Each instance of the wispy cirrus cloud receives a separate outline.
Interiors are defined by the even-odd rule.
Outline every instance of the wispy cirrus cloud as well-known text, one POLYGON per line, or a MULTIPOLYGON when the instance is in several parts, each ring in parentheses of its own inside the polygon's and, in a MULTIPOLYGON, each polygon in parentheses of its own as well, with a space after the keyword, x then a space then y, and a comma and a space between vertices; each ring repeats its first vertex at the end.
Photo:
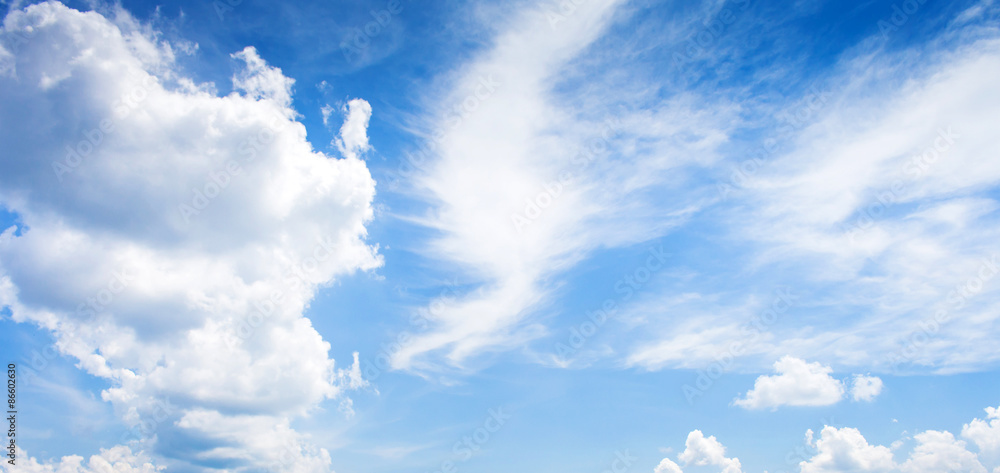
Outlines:
POLYGON ((460 369, 479 353, 516 348, 548 331, 532 317, 550 301, 558 276, 596 249, 634 244, 663 234, 713 198, 707 191, 668 202, 648 197, 657 186, 678 186, 677 180, 692 163, 712 162, 714 150, 726 140, 723 123, 730 109, 699 110, 697 101, 681 94, 659 102, 646 90, 624 90, 619 93, 594 93, 599 81, 588 82, 584 72, 608 66, 587 63, 586 58, 607 52, 596 43, 617 17, 634 14, 617 1, 579 3, 571 12, 561 12, 556 2, 527 7, 503 24, 508 28, 498 33, 493 46, 456 72, 454 91, 440 98, 434 120, 439 126, 432 158, 414 177, 409 191, 431 204, 431 212, 411 219, 436 231, 423 254, 465 277, 476 289, 461 297, 438 301, 432 332, 417 337, 395 355, 395 367, 419 370, 460 369), (496 84, 489 94, 479 94, 485 80, 496 84))
MULTIPOLYGON (((650 317, 650 309, 669 303, 674 296, 647 294, 630 311, 648 320, 659 337, 632 348, 628 363, 652 369, 706 366, 732 354, 733 343, 741 347, 739 369, 759 370, 772 360, 788 354, 813 357, 827 364, 885 372, 916 371, 954 372, 980 369, 997 363, 997 353, 986 344, 982 321, 992 319, 998 305, 996 228, 1000 169, 988 150, 996 148, 997 122, 990 117, 1000 98, 985 78, 995 75, 1000 65, 999 31, 989 23, 948 27, 931 41, 902 50, 886 48, 877 36, 868 38, 844 52, 820 83, 781 101, 801 117, 777 126, 760 120, 766 156, 739 174, 738 185, 726 178, 726 199, 693 217, 697 223, 721 226, 729 236, 718 239, 740 250, 732 253, 735 283, 723 288, 706 284, 681 288, 702 296, 681 309, 713 315, 689 318, 650 317), (741 290, 739 285, 756 286, 763 282, 774 287, 789 287, 798 297, 794 308, 771 317, 776 321, 757 328, 746 325, 755 319, 735 307, 760 305, 761 289, 741 290), (696 348, 679 357, 675 345, 667 340, 699 340, 696 348), (795 104, 814 96, 821 100, 804 109, 795 104)), ((727 154, 725 159, 736 171, 753 155, 727 154)), ((695 267, 690 270, 712 279, 720 276, 695 267)), ((996 9, 986 1, 977 15, 996 9)))

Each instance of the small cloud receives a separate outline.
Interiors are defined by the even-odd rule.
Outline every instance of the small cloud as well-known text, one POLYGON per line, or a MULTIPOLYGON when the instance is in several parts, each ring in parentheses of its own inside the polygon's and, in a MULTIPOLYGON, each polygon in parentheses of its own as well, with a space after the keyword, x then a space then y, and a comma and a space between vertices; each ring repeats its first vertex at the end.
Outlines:
POLYGON ((328 104, 321 107, 322 118, 324 126, 329 126, 329 119, 333 112, 334 108, 328 104))
POLYGON ((679 465, 668 458, 664 458, 658 465, 655 469, 653 473, 683 473, 679 465))
POLYGON ((230 55, 234 58, 245 62, 245 69, 236 75, 232 79, 235 88, 242 90, 249 96, 257 100, 271 99, 285 108, 291 105, 291 90, 295 80, 283 75, 281 69, 268 65, 260 56, 253 46, 248 46, 241 51, 230 55))
POLYGON ((333 142, 343 156, 349 158, 358 158, 363 153, 371 149, 367 134, 367 130, 372 112, 371 104, 362 99, 352 99, 343 109, 347 117, 340 130, 340 135, 333 142))
POLYGON ((699 429, 689 433, 686 443, 686 449, 677 457, 687 465, 704 466, 716 466, 722 468, 722 473, 742 473, 742 467, 739 459, 726 457, 726 448, 713 436, 706 437, 699 429))
POLYGON ((858 401, 871 402, 880 394, 883 388, 883 383, 881 379, 877 377, 862 375, 854 375, 853 385, 851 389, 851 394, 853 401, 858 402, 858 401))
POLYGON ((975 419, 963 427, 961 436, 973 442, 983 454, 995 459, 1000 459, 1000 408, 986 407, 987 419, 975 419))
POLYGON ((835 404, 843 398, 845 390, 844 383, 830 376, 832 369, 819 363, 809 363, 790 356, 786 356, 774 363, 774 369, 777 374, 772 376, 762 375, 755 381, 754 388, 747 392, 745 397, 734 401, 735 405, 748 409, 776 408, 783 405, 798 406, 825 406, 835 404))

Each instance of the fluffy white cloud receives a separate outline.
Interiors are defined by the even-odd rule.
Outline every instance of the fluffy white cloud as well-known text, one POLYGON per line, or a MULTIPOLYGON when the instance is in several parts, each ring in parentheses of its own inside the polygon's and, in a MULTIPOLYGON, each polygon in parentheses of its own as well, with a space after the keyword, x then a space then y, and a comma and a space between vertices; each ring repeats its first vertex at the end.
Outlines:
MULTIPOLYGON (((338 160, 313 150, 290 105, 292 81, 249 48, 233 55, 246 64, 232 79, 238 92, 222 97, 174 71, 174 48, 152 36, 124 12, 111 19, 48 1, 9 13, 0 32, 0 141, 5 144, 4 170, 0 175, 0 203, 18 213, 24 223, 19 233, 9 228, 0 238, 0 305, 10 307, 15 321, 33 323, 53 333, 60 352, 76 358, 83 369, 113 385, 102 394, 130 426, 154 426, 148 434, 171 433, 173 449, 146 442, 171 461, 202 466, 207 458, 237 470, 273 466, 275 453, 262 445, 280 439, 293 454, 274 471, 329 471, 329 456, 288 427, 290 420, 364 383, 355 376, 359 368, 338 369, 328 355, 330 346, 302 315, 318 287, 353 271, 374 269, 382 263, 376 248, 365 243, 375 185, 364 163, 352 155, 338 160), (214 444, 212 452, 187 447, 214 444)), ((358 150, 356 133, 349 141, 358 150)))
POLYGON ((882 380, 878 377, 862 375, 859 374, 854 376, 850 393, 853 400, 858 401, 871 402, 882 392, 883 386, 882 380))
POLYGON ((895 467, 891 450, 886 447, 869 445, 867 441, 857 429, 851 428, 837 428, 826 426, 821 432, 821 436, 816 442, 817 454, 810 459, 800 463, 801 473, 866 473, 889 472, 895 467))
POLYGON ((284 107, 290 107, 292 99, 291 89, 294 83, 293 79, 284 76, 279 69, 271 67, 259 56, 254 48, 248 47, 241 51, 232 55, 232 56, 245 62, 245 68, 233 78, 233 83, 236 88, 244 91, 248 97, 260 100, 265 99, 271 100, 284 107))
MULTIPOLYGON (((892 448, 870 444, 857 428, 824 426, 817 440, 812 430, 806 431, 805 440, 806 446, 814 451, 811 457, 799 463, 799 472, 804 473, 933 473, 948 472, 983 473, 1000 470, 1000 464, 990 458, 992 442, 997 442, 995 425, 991 426, 981 419, 975 419, 963 427, 963 436, 973 440, 980 447, 978 452, 969 451, 965 441, 959 440, 950 432, 929 430, 916 434, 911 438, 917 443, 900 464, 895 460, 893 452, 900 449, 907 439, 902 439, 893 443, 892 448)), ((723 472, 739 472, 741 468, 739 459, 726 457, 726 448, 713 437, 705 437, 701 431, 695 430, 688 435, 685 449, 677 458, 683 465, 721 467, 723 472)), ((653 473, 682 473, 682 467, 668 458, 664 458, 653 473)), ((991 407, 986 410, 991 420, 996 421, 999 410, 991 407)))
POLYGON ((823 406, 837 403, 843 398, 845 389, 843 382, 830 376, 832 369, 819 363, 809 363, 790 356, 786 356, 774 363, 774 371, 779 374, 759 376, 755 382, 754 388, 747 392, 744 398, 734 400, 735 405, 749 409, 776 408, 783 405, 798 406, 823 406))
POLYGON ((1000 464, 1000 408, 986 407, 987 419, 974 419, 962 428, 961 436, 973 442, 978 448, 982 456, 994 463, 1000 464))
POLYGON ((331 457, 326 449, 314 447, 305 436, 290 428, 288 419, 275 416, 249 415, 225 415, 216 411, 192 409, 186 412, 176 423, 179 428, 200 433, 222 442, 220 446, 198 452, 197 461, 226 461, 235 458, 253 462, 263 467, 268 471, 330 472, 331 457), (253 436, 246 436, 244 432, 254 432, 253 436))
POLYGON ((654 473, 683 473, 683 472, 679 465, 673 461, 668 458, 664 458, 657 466, 654 471, 654 473))
POLYGON ((911 454, 909 459, 900 466, 900 470, 905 473, 926 473, 941 472, 986 473, 987 471, 978 460, 977 455, 967 450, 965 442, 956 440, 950 432, 928 431, 913 436, 918 443, 911 454))
MULTIPOLYGON (((929 430, 913 435, 916 444, 904 462, 896 463, 891 452, 902 445, 902 441, 893 442, 893 449, 877 445, 870 445, 857 428, 837 428, 828 426, 823 429, 820 438, 813 444, 811 432, 807 435, 807 444, 816 449, 816 454, 808 460, 800 463, 802 473, 849 473, 873 472, 930 473, 949 472, 985 473, 990 470, 987 465, 995 470, 1000 467, 992 456, 988 440, 997 441, 996 433, 982 430, 987 424, 982 419, 974 419, 971 423, 964 425, 963 437, 984 440, 982 445, 973 440, 980 448, 978 453, 968 450, 966 442, 959 440, 950 432, 929 430)), ((998 411, 988 407, 987 411, 991 416, 998 411)))
POLYGON ((706 437, 699 429, 689 433, 685 445, 685 450, 678 455, 678 459, 688 465, 703 466, 715 466, 720 467, 722 473, 742 473, 741 464, 738 458, 728 458, 725 454, 727 449, 713 436, 706 437))
POLYGON ((74 455, 64 457, 57 461, 39 462, 36 458, 27 456, 27 452, 18 448, 18 454, 20 458, 16 467, 12 467, 5 462, 0 463, 0 471, 7 472, 32 473, 157 473, 164 470, 164 466, 155 466, 150 459, 142 454, 133 453, 128 446, 117 446, 109 449, 102 449, 100 454, 92 456, 85 462, 83 457, 74 455))
MULTIPOLYGON (((372 113, 371 105, 363 99, 352 99, 343 108, 346 118, 340 130, 339 136, 335 141, 338 149, 343 156, 356 159, 363 153, 371 149, 367 133, 368 126, 372 113)), ((328 121, 328 113, 324 108, 324 122, 328 121)))
MULTIPOLYGON (((689 433, 685 443, 685 449, 676 458, 686 466, 696 466, 701 467, 708 466, 719 467, 722 473, 742 473, 741 463, 738 458, 730 458, 726 456, 726 448, 713 436, 706 437, 699 429, 689 433)), ((683 473, 681 467, 669 458, 664 458, 657 466, 654 473, 683 473)))

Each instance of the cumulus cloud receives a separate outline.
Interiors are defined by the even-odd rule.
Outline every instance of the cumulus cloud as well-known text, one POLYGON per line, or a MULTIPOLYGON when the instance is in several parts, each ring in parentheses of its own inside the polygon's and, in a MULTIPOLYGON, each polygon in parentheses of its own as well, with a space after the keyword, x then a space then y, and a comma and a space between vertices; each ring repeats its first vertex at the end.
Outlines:
POLYGON ((233 79, 234 86, 244 91, 247 96, 257 99, 270 99, 285 107, 291 106, 292 88, 294 80, 283 75, 280 69, 270 67, 259 55, 254 47, 247 47, 242 51, 232 54, 234 58, 242 60, 246 65, 233 79))
POLYGON ((962 437, 972 441, 979 449, 981 455, 995 463, 1000 464, 1000 408, 988 407, 985 410, 987 414, 987 419, 975 419, 964 426, 961 433, 962 437))
MULTIPOLYGON (((825 426, 820 437, 813 445, 808 435, 807 442, 817 451, 813 457, 800 463, 801 473, 871 473, 880 472, 921 473, 954 472, 983 473, 990 471, 984 464, 996 469, 1000 468, 995 459, 990 459, 990 449, 981 447, 978 453, 969 450, 965 441, 959 440, 950 432, 930 430, 912 436, 916 444, 902 463, 896 463, 892 453, 902 441, 893 442, 893 449, 878 445, 871 445, 857 429, 825 426)), ((975 419, 963 428, 963 438, 971 426, 983 426, 986 421, 975 419)), ((988 413, 997 412, 992 408, 987 408, 988 413)))
POLYGON ((145 444, 170 461, 198 468, 209 463, 237 470, 271 468, 275 471, 329 471, 329 456, 288 424, 328 399, 345 399, 344 391, 364 386, 355 367, 338 368, 328 354, 330 347, 302 314, 318 288, 341 276, 382 265, 376 248, 365 241, 375 185, 364 163, 351 154, 337 160, 314 150, 290 105, 293 82, 248 47, 232 56, 242 64, 232 81, 237 91, 223 98, 175 71, 173 47, 145 33, 125 12, 113 20, 48 1, 10 12, 0 33, 0 142, 6 143, 4 170, 0 175, 0 203, 18 214, 24 226, 5 230, 0 238, 0 305, 10 308, 14 321, 32 323, 52 332, 60 353, 76 358, 81 369, 112 384, 102 395, 129 426, 155 425, 145 444), (276 439, 291 453, 276 467, 275 452, 262 446, 276 439), (173 439, 170 447, 154 441, 167 433, 173 439))
POLYGON ((129 447, 123 446, 118 446, 108 449, 102 449, 99 454, 91 456, 85 463, 84 457, 73 455, 63 457, 59 460, 39 462, 36 458, 28 456, 26 452, 18 448, 18 455, 21 459, 16 467, 11 467, 5 462, 0 463, 0 471, 26 473, 156 473, 163 471, 165 467, 154 465, 149 458, 140 453, 133 453, 129 447))
POLYGON ((889 472, 895 467, 891 450, 886 447, 869 445, 867 441, 857 429, 851 428, 838 428, 827 426, 821 432, 820 436, 815 445, 817 452, 811 459, 800 463, 801 473, 868 473, 889 472))
POLYGON ((858 401, 871 402, 880 394, 883 388, 883 383, 881 379, 873 376, 859 375, 854 375, 853 382, 850 393, 853 400, 858 401))
MULTIPOLYGON (((352 99, 344 107, 346 118, 340 130, 339 137, 335 140, 338 149, 343 156, 356 159, 363 153, 371 149, 367 134, 367 129, 372 113, 371 105, 363 99, 352 99)), ((324 108, 324 122, 328 122, 328 113, 324 108)))
MULTIPOLYGON (((913 435, 914 446, 901 463, 896 460, 893 452, 899 450, 911 438, 904 438, 893 443, 891 448, 870 443, 857 428, 825 426, 816 439, 812 430, 806 431, 805 444, 811 451, 810 457, 798 463, 800 473, 935 473, 946 472, 985 473, 1000 470, 1000 462, 990 456, 996 452, 991 448, 1000 440, 996 429, 998 409, 990 407, 986 409, 991 426, 986 420, 974 419, 962 429, 962 436, 967 438, 978 447, 978 452, 969 450, 967 442, 957 439, 951 432, 930 430, 913 435)), ((721 468, 723 472, 738 472, 742 469, 738 458, 728 458, 724 446, 713 437, 705 437, 701 431, 695 430, 688 435, 685 449, 677 458, 685 466, 712 466, 721 468)), ((668 458, 664 458, 653 473, 682 473, 682 466, 668 458)))
POLYGON ((774 363, 774 371, 779 374, 759 376, 755 382, 754 388, 747 392, 744 398, 734 400, 735 405, 749 409, 775 409, 780 406, 823 406, 835 404, 843 398, 845 390, 843 382, 830 376, 832 369, 819 363, 809 363, 790 356, 786 356, 774 363))
MULTIPOLYGON (((699 429, 689 433, 685 443, 685 448, 676 458, 686 466, 695 466, 700 467, 711 466, 720 468, 722 473, 742 473, 742 467, 738 458, 730 458, 726 456, 726 448, 713 436, 706 437, 699 429)), ((683 473, 681 467, 670 458, 664 458, 655 469, 655 473, 683 473)))
POLYGON ((971 473, 986 473, 987 471, 979 461, 977 455, 967 450, 965 442, 956 439, 950 432, 928 431, 913 436, 918 443, 914 449, 909 459, 900 466, 900 470, 905 473, 924 473, 957 471, 971 473))
POLYGON ((678 455, 678 459, 687 465, 702 466, 715 466, 720 467, 722 473, 742 473, 741 464, 738 458, 728 458, 725 454, 727 449, 713 436, 706 437, 699 429, 689 433, 685 445, 685 450, 678 455))
POLYGON ((679 465, 670 459, 665 457, 657 466, 654 471, 654 473, 683 473, 679 465))

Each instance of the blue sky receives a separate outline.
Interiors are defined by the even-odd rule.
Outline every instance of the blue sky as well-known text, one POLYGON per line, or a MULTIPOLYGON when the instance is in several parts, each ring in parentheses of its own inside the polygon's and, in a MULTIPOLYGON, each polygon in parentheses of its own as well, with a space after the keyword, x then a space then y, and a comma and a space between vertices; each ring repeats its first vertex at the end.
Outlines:
POLYGON ((0 466, 10 472, 456 472, 1000 472, 1000 324, 999 142, 1000 7, 992 1, 533 1, 169 2, 7 2, 0 4, 0 222, 0 355, 19 369, 17 463, 0 466))

